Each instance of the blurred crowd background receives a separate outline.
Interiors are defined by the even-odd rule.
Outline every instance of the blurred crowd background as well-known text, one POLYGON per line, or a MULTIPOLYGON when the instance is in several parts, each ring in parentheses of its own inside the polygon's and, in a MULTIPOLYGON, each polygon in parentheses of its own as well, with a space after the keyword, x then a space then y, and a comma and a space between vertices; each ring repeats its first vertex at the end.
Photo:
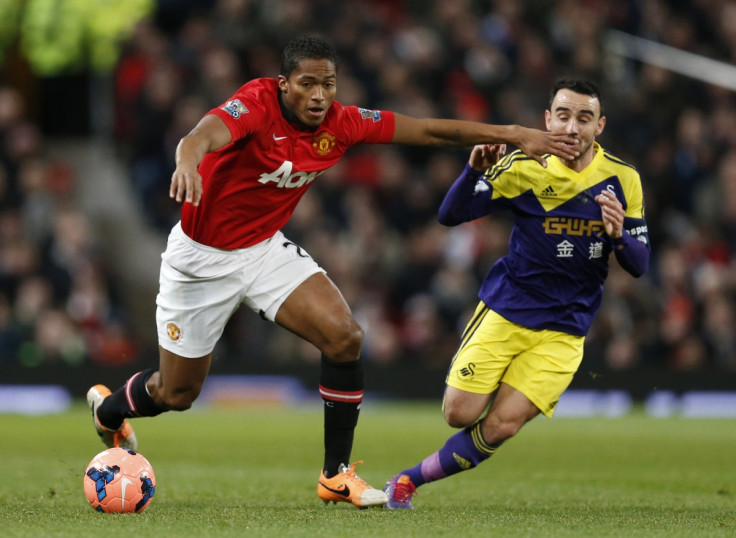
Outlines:
MULTIPOLYGON (((75 198, 79 173, 73 161, 49 157, 48 148, 60 137, 109 138, 147 225, 163 238, 179 217, 179 207, 167 197, 175 145, 209 109, 222 103, 250 78, 278 75, 281 47, 298 33, 317 33, 329 39, 339 51, 338 101, 368 108, 387 109, 418 117, 445 117, 542 128, 549 89, 559 75, 588 77, 602 86, 608 124, 599 141, 607 150, 635 166, 642 176, 653 255, 650 273, 634 280, 613 261, 600 314, 588 337, 584 368, 593 371, 638 369, 736 371, 736 94, 729 90, 614 54, 606 46, 613 29, 732 64, 736 63, 736 2, 721 0, 404 0, 135 0, 124 4, 135 15, 116 33, 115 48, 85 45, 99 56, 81 67, 55 73, 48 58, 35 58, 23 35, 34 27, 26 22, 0 24, 0 50, 4 55, 0 83, 0 363, 37 367, 52 363, 116 365, 155 361, 155 329, 135 330, 105 243, 105 230, 95 225, 75 198), (80 79, 79 93, 59 91, 59 81, 80 79), (107 127, 97 115, 101 105, 111 110, 107 127)), ((506 250, 511 222, 506 214, 450 229, 436 223, 436 208, 467 160, 468 150, 368 146, 352 149, 343 161, 318 179, 283 232, 320 262, 342 291, 366 333, 364 359, 379 364, 447 365, 477 300, 476 293, 483 276, 506 250)), ((234 316, 215 354, 218 361, 235 364, 268 361, 278 364, 318 361, 318 352, 243 308, 234 316)), ((22 21, 31 7, 62 8, 72 0, 6 0, 0 12, 22 21)))

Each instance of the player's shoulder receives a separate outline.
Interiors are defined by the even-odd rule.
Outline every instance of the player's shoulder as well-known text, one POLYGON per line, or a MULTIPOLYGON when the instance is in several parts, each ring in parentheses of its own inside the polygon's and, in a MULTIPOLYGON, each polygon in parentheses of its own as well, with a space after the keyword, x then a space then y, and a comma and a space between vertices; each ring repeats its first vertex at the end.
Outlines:
POLYGON ((330 111, 336 118, 345 119, 359 119, 357 120, 373 119, 376 121, 380 120, 381 116, 381 111, 373 110, 360 107, 356 105, 345 105, 336 100, 332 102, 330 111))
POLYGON ((386 111, 369 109, 354 105, 345 105, 337 101, 333 101, 324 123, 324 127, 330 129, 341 129, 346 132, 361 133, 382 128, 387 118, 387 114, 392 114, 386 111))
MULTIPOLYGON (((229 107, 235 107, 243 113, 238 116, 234 116, 236 120, 240 117, 254 124, 261 124, 264 118, 269 117, 274 117, 279 110, 278 99, 278 83, 276 78, 259 78, 248 81, 240 87, 226 104, 229 107)), ((227 107, 222 107, 227 111, 227 107)))
POLYGON ((617 174, 633 177, 639 177, 639 173, 635 166, 627 162, 601 147, 600 149, 603 155, 603 162, 609 167, 617 170, 617 174))
MULTIPOLYGON (((486 170, 483 177, 488 181, 493 181, 503 174, 511 170, 520 170, 532 164, 537 164, 536 160, 517 149, 501 158, 494 166, 486 170)), ((545 157, 549 157, 549 155, 545 155, 545 157)))
POLYGON ((248 104, 252 108, 268 108, 277 105, 278 87, 277 79, 273 78, 257 78, 249 81, 242 85, 234 94, 232 98, 248 104))

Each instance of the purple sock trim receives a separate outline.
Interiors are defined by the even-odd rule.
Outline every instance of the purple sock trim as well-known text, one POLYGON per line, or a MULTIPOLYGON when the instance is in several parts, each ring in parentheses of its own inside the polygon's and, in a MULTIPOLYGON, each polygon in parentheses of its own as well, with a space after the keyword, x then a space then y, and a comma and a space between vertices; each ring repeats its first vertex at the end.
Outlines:
POLYGON ((447 476, 441 465, 440 461, 439 452, 435 452, 424 460, 421 465, 421 471, 425 482, 429 482, 443 478, 447 476))

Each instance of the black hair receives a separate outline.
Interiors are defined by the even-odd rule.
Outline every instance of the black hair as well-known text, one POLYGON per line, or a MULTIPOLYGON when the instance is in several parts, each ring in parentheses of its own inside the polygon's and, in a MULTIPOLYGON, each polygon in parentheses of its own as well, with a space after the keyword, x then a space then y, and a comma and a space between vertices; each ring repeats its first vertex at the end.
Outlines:
POLYGON ((298 67, 299 62, 305 59, 326 59, 332 62, 336 70, 338 62, 337 52, 333 46, 325 40, 319 37, 303 35, 292 40, 284 47, 281 58, 280 75, 288 78, 291 73, 298 67))
POLYGON ((591 81, 581 79, 565 78, 561 78, 557 80, 550 93, 549 102, 549 107, 551 108, 553 100, 559 91, 563 89, 568 89, 576 93, 587 95, 597 98, 600 104, 600 116, 604 116, 604 109, 602 96, 598 85, 591 81))

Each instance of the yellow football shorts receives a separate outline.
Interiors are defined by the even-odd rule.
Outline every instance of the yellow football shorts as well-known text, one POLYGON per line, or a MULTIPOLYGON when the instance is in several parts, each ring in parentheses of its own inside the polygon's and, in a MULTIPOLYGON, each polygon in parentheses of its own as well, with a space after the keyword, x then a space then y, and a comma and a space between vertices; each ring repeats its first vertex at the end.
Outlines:
POLYGON ((552 416, 559 398, 569 385, 582 360, 585 338, 557 331, 530 329, 509 321, 490 309, 481 301, 462 335, 461 343, 449 369, 446 384, 464 391, 481 394, 490 394, 498 388, 500 382, 504 382, 522 393, 548 417, 552 416))

